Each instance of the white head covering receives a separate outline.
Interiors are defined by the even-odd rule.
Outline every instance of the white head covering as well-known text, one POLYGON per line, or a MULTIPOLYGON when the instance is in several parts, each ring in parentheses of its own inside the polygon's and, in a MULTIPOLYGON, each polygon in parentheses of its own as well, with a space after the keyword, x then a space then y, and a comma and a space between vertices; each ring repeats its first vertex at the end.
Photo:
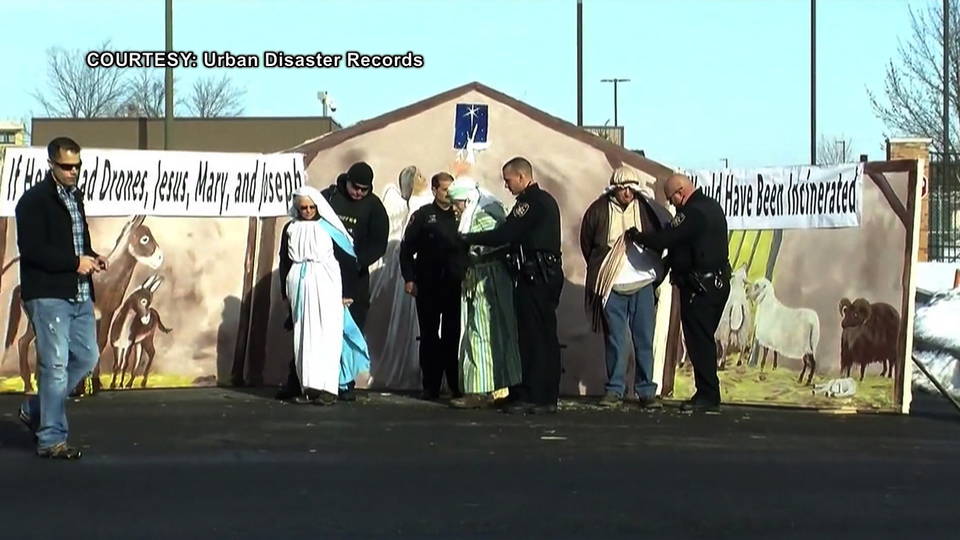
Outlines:
POLYGON ((307 185, 303 185, 294 192, 289 210, 289 214, 294 220, 299 220, 300 216, 297 201, 298 198, 305 197, 313 201, 316 206, 319 217, 325 220, 348 236, 352 243, 352 238, 339 217, 326 200, 318 189, 307 185))
POLYGON ((475 201, 479 196, 479 190, 477 182, 471 177, 467 176, 459 176, 451 184, 448 188, 448 194, 451 199, 455 201, 469 201, 472 197, 475 201))
POLYGON ((646 185, 641 171, 629 165, 624 164, 613 171, 610 180, 610 184, 604 190, 605 194, 610 194, 614 189, 625 187, 633 191, 638 194, 647 196, 649 198, 653 198, 652 190, 646 185))
POLYGON ((458 230, 462 233, 469 233, 473 220, 475 214, 478 208, 482 208, 490 204, 499 203, 498 199, 489 192, 479 187, 477 181, 468 175, 461 175, 455 179, 448 189, 448 196, 454 201, 466 201, 467 203, 460 220, 458 230))

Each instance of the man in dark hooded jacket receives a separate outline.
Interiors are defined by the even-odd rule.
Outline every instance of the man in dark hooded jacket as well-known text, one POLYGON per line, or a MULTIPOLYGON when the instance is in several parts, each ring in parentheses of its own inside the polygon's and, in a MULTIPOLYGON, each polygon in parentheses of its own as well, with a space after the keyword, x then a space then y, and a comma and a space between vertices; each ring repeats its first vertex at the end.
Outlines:
POLYGON ((351 314, 362 332, 369 309, 369 289, 370 283, 369 266, 382 257, 386 251, 389 229, 389 218, 379 197, 372 193, 374 173, 371 167, 364 161, 352 164, 347 173, 339 175, 336 185, 331 185, 322 192, 353 238, 359 271, 355 301, 350 307, 351 314))

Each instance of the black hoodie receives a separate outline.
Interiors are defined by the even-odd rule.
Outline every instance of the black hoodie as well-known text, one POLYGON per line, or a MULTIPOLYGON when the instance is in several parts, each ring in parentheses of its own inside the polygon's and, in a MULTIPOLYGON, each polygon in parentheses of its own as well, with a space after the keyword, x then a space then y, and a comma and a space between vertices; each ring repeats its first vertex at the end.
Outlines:
POLYGON ((389 229, 389 219, 381 200, 372 192, 359 201, 354 200, 347 194, 345 184, 345 175, 341 175, 336 184, 324 189, 322 193, 354 239, 354 247, 359 265, 361 278, 369 275, 369 266, 382 257, 386 251, 389 229))

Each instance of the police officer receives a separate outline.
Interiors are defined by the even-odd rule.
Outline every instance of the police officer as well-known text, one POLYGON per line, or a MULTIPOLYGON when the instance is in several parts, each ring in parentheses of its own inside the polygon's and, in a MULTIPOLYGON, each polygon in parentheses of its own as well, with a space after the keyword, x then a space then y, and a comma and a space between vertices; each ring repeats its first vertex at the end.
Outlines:
POLYGON ((514 303, 518 322, 518 337, 522 369, 522 383, 510 389, 510 403, 504 411, 513 414, 546 414, 556 412, 561 368, 556 313, 564 280, 560 255, 560 212, 556 200, 535 182, 532 165, 526 158, 514 157, 503 166, 502 175, 507 189, 516 196, 516 203, 502 225, 490 231, 468 234, 464 236, 466 243, 493 246, 510 244, 511 251, 508 262, 515 279, 514 303))
POLYGON ((668 249, 667 262, 671 270, 672 280, 679 287, 681 306, 681 320, 686 346, 694 368, 696 394, 681 406, 682 410, 699 412, 718 411, 720 402, 720 394, 714 335, 729 294, 730 268, 728 258, 727 224, 724 213, 718 202, 697 189, 689 178, 681 174, 673 174, 664 185, 664 195, 678 209, 669 227, 657 232, 640 232, 633 228, 628 231, 628 238, 653 249, 668 249))
POLYGON ((457 237, 458 221, 447 192, 454 178, 449 174, 442 172, 434 175, 431 180, 434 202, 419 209, 412 214, 400 247, 400 268, 405 284, 405 292, 415 297, 421 336, 419 354, 423 388, 422 399, 431 401, 438 399, 444 374, 454 397, 459 397, 458 360, 458 348, 460 337, 460 305, 461 283, 464 276, 467 255, 457 237))

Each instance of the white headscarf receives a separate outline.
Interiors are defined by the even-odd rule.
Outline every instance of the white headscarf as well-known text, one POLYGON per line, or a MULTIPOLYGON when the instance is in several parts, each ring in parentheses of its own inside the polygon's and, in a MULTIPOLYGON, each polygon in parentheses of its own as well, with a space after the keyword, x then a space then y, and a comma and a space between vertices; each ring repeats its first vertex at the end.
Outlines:
POLYGON ((478 208, 482 208, 494 203, 499 203, 498 199, 489 192, 479 187, 478 183, 471 176, 463 175, 456 178, 452 184, 448 187, 448 194, 452 201, 466 201, 466 206, 461 217, 458 229, 460 233, 469 233, 471 228, 474 216, 478 208))
POLYGON ((654 194, 648 185, 646 185, 641 171, 629 165, 624 164, 613 171, 611 176, 609 185, 604 189, 604 194, 609 194, 619 187, 627 188, 639 195, 643 195, 649 198, 653 198, 654 194))
POLYGON ((354 241, 338 216, 318 189, 307 185, 303 185, 294 192, 289 211, 289 215, 296 220, 301 220, 297 200, 301 197, 306 197, 313 201, 316 206, 319 217, 325 220, 348 236, 352 241, 354 241))

